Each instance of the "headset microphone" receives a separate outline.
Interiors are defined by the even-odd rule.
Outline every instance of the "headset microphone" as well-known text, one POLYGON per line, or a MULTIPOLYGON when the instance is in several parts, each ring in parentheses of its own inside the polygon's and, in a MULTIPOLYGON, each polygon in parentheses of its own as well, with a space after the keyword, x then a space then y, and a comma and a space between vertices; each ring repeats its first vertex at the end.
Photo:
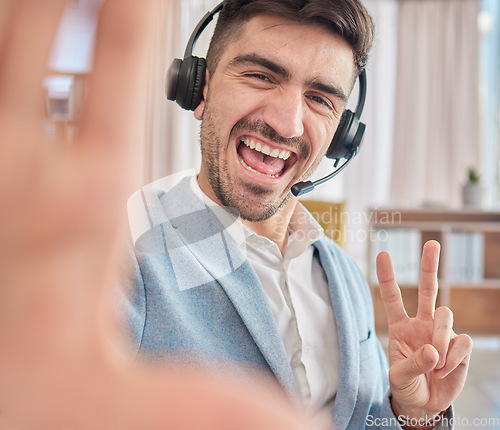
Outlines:
MULTIPOLYGON (((216 14, 222 10, 223 6, 222 1, 211 11, 206 14, 195 28, 188 42, 183 59, 175 59, 171 64, 167 73, 165 90, 168 99, 176 102, 183 108, 187 110, 195 110, 203 98, 203 89, 205 81, 206 60, 192 55, 194 46, 200 35, 216 14)), ((334 160, 334 172, 316 181, 299 182, 291 187, 291 191, 294 196, 302 195, 313 190, 316 186, 329 180, 341 172, 352 160, 358 153, 366 126, 360 120, 366 96, 366 73, 363 69, 358 77, 359 83, 359 94, 356 108, 354 113, 350 110, 346 109, 343 113, 336 131, 325 156, 334 160), (347 160, 337 168, 341 159, 347 160)))
POLYGON ((321 184, 331 179, 341 172, 350 162, 355 156, 357 154, 358 148, 349 155, 347 159, 341 166, 337 168, 338 163, 340 160, 338 159, 335 161, 334 166, 335 170, 328 175, 322 178, 315 181, 310 181, 300 182, 295 184, 291 187, 291 191, 293 195, 297 197, 307 193, 313 190, 316 186, 321 184))

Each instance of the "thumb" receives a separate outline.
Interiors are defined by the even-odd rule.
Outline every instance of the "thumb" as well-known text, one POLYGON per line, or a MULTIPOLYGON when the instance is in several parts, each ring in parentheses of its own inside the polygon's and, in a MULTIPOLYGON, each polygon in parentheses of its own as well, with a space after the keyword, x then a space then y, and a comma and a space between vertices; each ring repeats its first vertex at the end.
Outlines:
POLYGON ((430 344, 424 345, 407 358, 393 364, 390 370, 390 380, 394 388, 399 388, 401 389, 408 386, 415 378, 434 369, 438 363, 439 357, 438 351, 430 344))

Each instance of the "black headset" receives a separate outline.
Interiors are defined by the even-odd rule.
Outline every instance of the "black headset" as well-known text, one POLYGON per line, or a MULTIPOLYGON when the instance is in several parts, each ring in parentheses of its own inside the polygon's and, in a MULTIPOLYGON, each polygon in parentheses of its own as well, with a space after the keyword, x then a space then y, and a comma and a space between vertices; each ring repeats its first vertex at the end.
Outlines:
MULTIPOLYGON (((223 1, 211 11, 206 14, 196 26, 187 44, 183 60, 174 59, 167 72, 165 90, 168 99, 176 102, 184 109, 194 111, 202 100, 206 71, 206 60, 192 55, 194 46, 203 31, 223 6, 223 1)), ((348 109, 344 111, 336 131, 325 156, 335 160, 334 166, 335 170, 330 175, 313 182, 301 182, 292 186, 292 193, 297 196, 312 190, 316 186, 332 178, 342 171, 358 152, 362 141, 366 126, 360 119, 366 96, 366 74, 364 69, 359 76, 359 91, 357 105, 354 113, 348 109), (337 167, 340 159, 347 159, 342 165, 337 167)))

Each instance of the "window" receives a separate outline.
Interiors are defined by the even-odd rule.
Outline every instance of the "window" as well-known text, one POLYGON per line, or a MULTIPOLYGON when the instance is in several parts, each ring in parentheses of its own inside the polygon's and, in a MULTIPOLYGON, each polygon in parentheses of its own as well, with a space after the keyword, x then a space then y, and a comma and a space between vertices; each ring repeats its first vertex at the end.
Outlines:
POLYGON ((480 51, 481 71, 481 106, 483 153, 483 175, 485 184, 488 188, 491 199, 491 206, 500 207, 500 2, 496 0, 482 0, 481 11, 479 17, 479 26, 481 34, 481 47, 480 51))

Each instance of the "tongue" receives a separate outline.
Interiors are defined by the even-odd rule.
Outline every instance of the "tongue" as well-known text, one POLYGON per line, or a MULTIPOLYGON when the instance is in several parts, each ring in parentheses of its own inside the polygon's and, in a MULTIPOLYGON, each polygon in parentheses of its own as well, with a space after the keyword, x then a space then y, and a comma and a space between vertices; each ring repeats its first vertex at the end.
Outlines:
POLYGON ((247 165, 261 173, 268 175, 275 175, 279 173, 283 170, 285 164, 285 160, 274 157, 268 156, 260 152, 254 150, 243 144, 240 145, 238 152, 241 156, 247 165))

